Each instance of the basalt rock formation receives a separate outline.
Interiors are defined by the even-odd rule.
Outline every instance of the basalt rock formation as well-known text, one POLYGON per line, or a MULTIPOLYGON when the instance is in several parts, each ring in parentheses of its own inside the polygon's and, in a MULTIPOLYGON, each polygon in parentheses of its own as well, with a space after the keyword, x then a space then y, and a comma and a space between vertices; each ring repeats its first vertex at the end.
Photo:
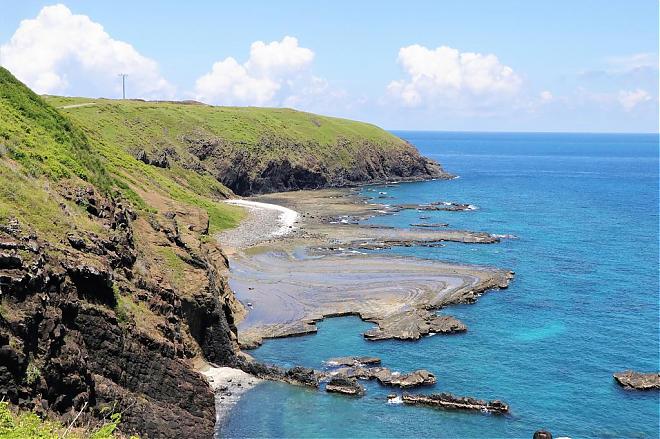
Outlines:
POLYGON ((352 378, 340 377, 332 377, 327 383, 325 389, 327 392, 334 393, 338 393, 346 395, 355 396, 359 396, 364 395, 365 391, 364 387, 359 384, 356 379, 352 378))
POLYGON ((479 411, 487 413, 500 414, 505 414, 510 410, 507 404, 499 400, 487 401, 477 399, 469 397, 458 397, 448 393, 430 394, 432 395, 412 394, 404 393, 402 398, 404 403, 412 405, 424 405, 451 410, 462 410, 479 411))
POLYGON ((216 178, 239 195, 248 195, 330 187, 354 186, 361 183, 384 182, 389 180, 410 181, 438 178, 452 178, 450 174, 445 173, 438 163, 424 157, 411 145, 403 142, 396 147, 386 148, 369 141, 351 141, 340 137, 330 149, 345 149, 347 143, 354 143, 350 146, 355 149, 353 160, 340 166, 331 166, 317 159, 312 151, 318 151, 329 147, 310 141, 302 143, 291 139, 270 137, 262 138, 257 146, 259 150, 267 150, 271 149, 295 151, 301 150, 310 151, 307 156, 295 161, 285 156, 264 161, 262 156, 243 149, 239 150, 229 147, 222 140, 202 140, 186 137, 193 153, 216 178))
POLYGON ((645 373, 629 370, 627 371, 614 373, 613 376, 617 383, 626 389, 643 390, 660 390, 660 373, 645 373))
MULTIPOLYGON (((86 209, 91 220, 99 226, 99 233, 77 229, 60 242, 48 242, 16 221, 0 224, 0 287, 2 302, 0 315, 0 395, 24 408, 70 420, 86 405, 92 410, 82 417, 102 416, 103 406, 123 413, 121 428, 124 433, 138 433, 144 437, 211 437, 214 429, 214 396, 207 381, 189 365, 192 358, 203 357, 223 365, 235 361, 236 333, 232 317, 237 304, 222 275, 228 268, 219 247, 200 240, 202 234, 188 229, 179 233, 176 217, 155 216, 152 220, 158 230, 143 218, 138 218, 131 209, 86 187, 63 190, 61 196, 86 209), (186 268, 198 283, 192 290, 184 291, 172 285, 150 254, 154 242, 161 249, 179 253, 191 261, 186 268)), ((181 220, 189 221, 188 212, 180 211, 181 220)))

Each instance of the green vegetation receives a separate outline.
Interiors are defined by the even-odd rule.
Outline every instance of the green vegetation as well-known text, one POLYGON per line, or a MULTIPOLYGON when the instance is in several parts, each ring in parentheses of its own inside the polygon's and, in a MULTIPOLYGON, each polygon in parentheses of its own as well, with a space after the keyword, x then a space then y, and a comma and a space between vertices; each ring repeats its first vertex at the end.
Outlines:
MULTIPOLYGON (((121 415, 117 413, 110 414, 110 419, 99 428, 90 432, 82 430, 78 428, 67 428, 61 423, 42 419, 34 413, 30 412, 12 410, 8 402, 0 402, 0 439, 24 439, 28 438, 41 439, 61 439, 65 438, 74 439, 109 439, 118 437, 116 431, 121 421, 121 415)), ((134 435, 132 438, 138 439, 134 435)))
POLYGON ((251 165, 263 164, 273 160, 286 158, 293 164, 312 165, 316 162, 326 169, 350 168, 355 162, 362 145, 367 142, 382 150, 408 148, 404 141, 375 125, 345 119, 322 116, 290 109, 245 107, 217 107, 200 104, 78 98, 47 97, 47 102, 57 107, 85 104, 94 104, 60 110, 82 127, 90 138, 129 152, 129 157, 142 149, 152 158, 165 148, 174 150, 182 161, 195 160, 190 153, 190 145, 186 140, 217 140, 223 155, 229 157, 245 153, 256 159, 251 165))
MULTIPOLYGON (((144 194, 157 193, 160 198, 201 208, 208 212, 211 233, 236 226, 244 214, 241 208, 217 202, 231 195, 230 191, 210 175, 198 173, 175 165, 170 169, 162 169, 147 165, 135 159, 123 146, 120 133, 124 131, 123 125, 111 126, 106 124, 102 136, 89 137, 76 123, 56 109, 17 80, 5 69, 0 67, 0 222, 6 222, 10 217, 14 217, 49 239, 60 239, 73 226, 87 231, 95 227, 83 210, 59 197, 56 185, 66 181, 73 185, 92 184, 101 192, 119 195, 128 200, 136 209, 149 212, 164 207, 152 205, 152 200, 144 200, 144 194)), ((57 98, 66 103, 68 98, 57 98)))
POLYGON ((0 68, 0 140, 7 155, 22 165, 23 169, 28 175, 35 176, 45 175, 53 179, 58 179, 76 176, 93 184, 98 188, 108 190, 111 184, 111 179, 96 156, 81 130, 73 126, 73 124, 16 79, 5 68, 0 68))
POLYGON ((191 103, 151 102, 45 96, 38 96, 13 77, 6 69, 0 67, 0 222, 14 216, 49 238, 61 237, 71 225, 83 230, 93 227, 85 212, 58 196, 57 185, 64 181, 73 185, 92 184, 102 192, 123 197, 139 211, 152 212, 171 210, 179 203, 203 209, 208 213, 210 234, 236 226, 245 213, 242 208, 218 202, 232 195, 230 190, 218 181, 218 167, 201 161, 191 153, 191 145, 215 142, 221 158, 226 158, 231 171, 231 158, 245 153, 251 158, 244 165, 258 174, 269 161, 286 159, 295 164, 327 170, 348 169, 360 156, 366 142, 382 150, 408 148, 402 140, 373 125, 344 119, 328 117, 287 109, 243 107, 216 107, 191 103), (166 150, 175 157, 167 167, 158 167, 144 163, 135 157, 143 150, 152 160, 166 150))
POLYGON ((26 374, 26 381, 28 385, 33 385, 39 380, 41 376, 41 372, 37 364, 36 365, 34 360, 31 360, 27 367, 26 374))
POLYGON ((374 125, 346 119, 323 116, 284 108, 237 107, 218 107, 202 105, 162 102, 147 102, 136 100, 119 100, 57 97, 47 96, 46 101, 56 107, 95 103, 91 105, 61 110, 88 129, 93 128, 105 138, 124 143, 128 147, 152 141, 166 140, 178 143, 177 137, 201 130, 220 136, 225 140, 249 146, 255 144, 265 135, 276 135, 299 142, 314 141, 322 145, 331 145, 340 136, 349 139, 369 140, 378 143, 386 142, 401 143, 399 138, 374 125))

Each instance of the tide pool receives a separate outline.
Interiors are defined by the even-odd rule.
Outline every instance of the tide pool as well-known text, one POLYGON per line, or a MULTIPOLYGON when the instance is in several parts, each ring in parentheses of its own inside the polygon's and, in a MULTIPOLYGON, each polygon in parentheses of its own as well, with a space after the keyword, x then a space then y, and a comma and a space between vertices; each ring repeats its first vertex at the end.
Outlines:
POLYGON ((335 318, 319 323, 318 335, 272 340, 250 353, 260 360, 287 366, 300 365, 318 368, 331 356, 372 355, 381 357, 385 366, 402 371, 425 368, 437 374, 437 386, 419 392, 443 391, 489 399, 502 399, 511 405, 510 417, 444 411, 384 403, 391 390, 369 382, 365 398, 353 399, 276 383, 265 383, 245 394, 220 432, 225 437, 531 437, 535 429, 548 429, 556 436, 605 438, 612 437, 658 437, 659 422, 659 392, 640 393, 623 390, 612 380, 612 373, 623 369, 659 370, 658 241, 658 137, 654 135, 546 134, 396 132, 460 178, 449 181, 435 181, 363 188, 364 195, 375 197, 382 191, 390 198, 376 200, 390 204, 447 201, 475 204, 478 210, 462 212, 432 212, 402 211, 396 215, 373 218, 372 222, 403 228, 418 222, 449 223, 451 228, 483 231, 516 237, 491 246, 449 243, 439 248, 398 248, 387 251, 406 256, 508 268, 517 273, 509 289, 487 293, 475 304, 450 307, 440 311, 461 319, 470 328, 464 335, 427 337, 418 342, 366 342, 360 334, 372 326, 355 317, 335 318))

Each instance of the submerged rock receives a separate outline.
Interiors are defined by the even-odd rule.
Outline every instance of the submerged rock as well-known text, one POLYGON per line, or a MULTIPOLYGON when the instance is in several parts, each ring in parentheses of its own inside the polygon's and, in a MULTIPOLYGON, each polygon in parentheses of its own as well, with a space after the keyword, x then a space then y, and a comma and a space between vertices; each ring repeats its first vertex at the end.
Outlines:
POLYGON ((446 393, 433 394, 429 395, 404 393, 402 398, 404 403, 414 405, 424 405, 446 409, 455 410, 465 410, 478 411, 496 414, 504 414, 508 413, 509 409, 508 405, 500 400, 486 401, 470 397, 461 397, 446 393))
POLYGON ((643 390, 660 390, 660 373, 644 373, 628 370, 627 371, 614 373, 613 376, 617 383, 626 389, 643 390))
POLYGON ((364 395, 365 391, 364 387, 359 384, 356 379, 352 378, 342 377, 332 377, 326 385, 326 392, 339 393, 354 396, 360 396, 364 395))

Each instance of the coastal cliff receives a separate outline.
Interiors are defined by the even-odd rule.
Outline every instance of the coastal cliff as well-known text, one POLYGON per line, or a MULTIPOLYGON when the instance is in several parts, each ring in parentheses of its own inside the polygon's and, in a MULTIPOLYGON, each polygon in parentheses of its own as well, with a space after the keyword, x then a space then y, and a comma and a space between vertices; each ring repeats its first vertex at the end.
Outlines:
POLYGON ((103 156, 105 146, 92 143, 79 128, 3 69, 0 73, 0 398, 19 407, 69 424, 79 413, 78 425, 98 425, 112 413, 121 413, 120 431, 125 434, 137 433, 144 437, 212 437, 214 429, 215 397, 207 381, 196 369, 193 363, 206 360, 221 365, 234 363, 238 340, 233 318, 243 311, 227 284, 228 260, 210 234, 238 222, 241 210, 215 202, 233 194, 216 181, 186 170, 175 177, 188 184, 177 185, 174 176, 153 172, 147 164, 126 159, 117 149, 114 163, 103 156))
POLYGON ((322 116, 289 109, 228 107, 214 107, 196 103, 184 103, 104 100, 100 99, 49 97, 47 101, 60 108, 95 141, 119 147, 138 159, 155 167, 175 169, 179 167, 210 175, 240 196, 274 192, 347 186, 370 182, 417 180, 436 178, 452 178, 436 162, 424 157, 409 143, 373 125, 349 120, 322 116))
POLYGON ((0 70, 0 398, 24 409, 68 423, 78 416, 78 422, 88 425, 100 424, 111 412, 122 414, 120 430, 123 434, 137 433, 144 437, 212 437, 214 426, 214 395, 207 379, 199 372, 199 364, 246 365, 238 354, 236 323, 245 312, 227 284, 228 260, 213 236, 239 223, 245 213, 241 208, 219 202, 238 194, 350 185, 368 181, 450 178, 437 163, 422 157, 411 145, 372 125, 287 110, 224 108, 178 103, 152 103, 37 96, 4 69, 0 70))

